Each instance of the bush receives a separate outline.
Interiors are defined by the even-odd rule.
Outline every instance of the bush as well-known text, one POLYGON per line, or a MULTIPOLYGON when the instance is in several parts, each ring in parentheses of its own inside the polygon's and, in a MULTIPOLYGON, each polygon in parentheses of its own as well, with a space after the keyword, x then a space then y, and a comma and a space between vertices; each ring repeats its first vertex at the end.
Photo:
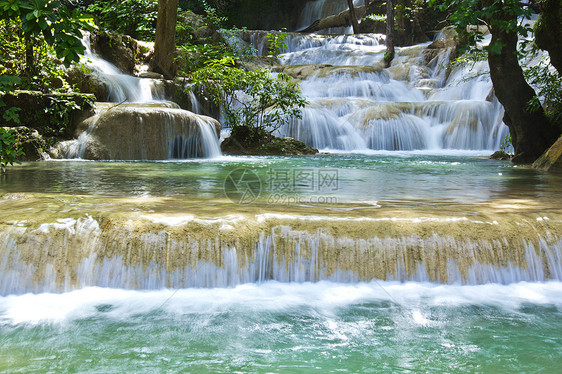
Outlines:
POLYGON ((5 169, 8 164, 12 165, 23 152, 21 148, 17 144, 17 142, 14 133, 11 129, 0 127, 0 164, 1 172, 5 172, 5 169))
POLYGON ((193 84, 192 88, 196 86, 202 88, 202 92, 210 102, 222 107, 226 118, 226 126, 235 128, 243 126, 251 128, 258 132, 268 131, 272 132, 284 125, 292 118, 302 118, 302 109, 307 103, 306 99, 301 95, 297 82, 283 74, 275 76, 268 70, 264 69, 252 71, 246 71, 236 66, 233 58, 227 57, 220 60, 209 61, 206 66, 191 74, 193 84))

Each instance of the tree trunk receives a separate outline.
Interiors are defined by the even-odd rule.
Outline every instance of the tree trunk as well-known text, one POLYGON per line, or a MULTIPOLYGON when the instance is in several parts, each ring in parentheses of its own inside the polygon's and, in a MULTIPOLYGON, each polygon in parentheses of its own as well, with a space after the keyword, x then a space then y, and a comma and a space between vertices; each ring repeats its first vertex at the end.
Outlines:
POLYGON ((353 3, 353 0, 347 0, 351 22, 354 34, 358 34, 359 32, 359 28, 358 21, 356 17, 355 10, 353 3))
POLYGON ((562 2, 559 0, 545 0, 537 2, 537 4, 540 10, 540 17, 536 24, 535 29, 536 44, 540 48, 548 52, 550 57, 551 63, 555 67, 559 74, 562 74, 562 8, 562 2))
POLYGON ((27 76, 30 77, 34 76, 35 70, 34 56, 33 41, 31 35, 27 33, 24 34, 25 54, 25 67, 24 71, 27 76))
POLYGON ((386 51, 384 55, 384 59, 385 67, 389 67, 395 55, 394 40, 394 6, 392 0, 387 0, 386 5, 387 5, 386 14, 387 19, 386 22, 386 51))
POLYGON ((555 142, 560 134, 560 128, 550 123, 546 116, 542 107, 532 112, 527 109, 528 102, 536 95, 534 90, 528 85, 525 79, 516 54, 518 33, 492 28, 492 44, 500 42, 503 46, 500 53, 488 52, 488 59, 491 77, 497 98, 505 108, 505 121, 510 129, 515 153, 513 163, 530 163, 534 161, 555 142))
POLYGON ((153 57, 150 62, 150 70, 163 74, 166 79, 171 79, 175 76, 176 70, 176 65, 174 60, 176 47, 175 39, 177 15, 178 0, 158 0, 158 13, 153 57))

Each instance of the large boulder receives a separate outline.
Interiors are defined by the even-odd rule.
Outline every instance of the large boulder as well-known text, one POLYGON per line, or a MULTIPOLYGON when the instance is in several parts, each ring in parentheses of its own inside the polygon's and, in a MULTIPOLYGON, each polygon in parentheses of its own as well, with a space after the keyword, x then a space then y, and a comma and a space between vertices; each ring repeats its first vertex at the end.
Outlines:
POLYGON ((116 66, 122 71, 129 74, 133 74, 137 63, 136 57, 140 48, 138 42, 130 36, 107 32, 96 33, 91 35, 92 51, 104 59, 110 62, 116 66))
POLYGON ((562 171, 562 135, 542 156, 533 163, 532 167, 540 170, 551 171, 562 171))
POLYGON ((279 138, 265 131, 261 132, 252 131, 252 129, 247 127, 239 127, 234 130, 229 137, 225 138, 221 145, 221 149, 223 153, 231 155, 309 155, 318 153, 317 149, 307 145, 301 141, 289 137, 279 138))
POLYGON ((65 70, 65 77, 67 81, 81 92, 95 95, 96 101, 106 101, 109 97, 109 89, 106 83, 103 82, 99 77, 85 69, 77 65, 73 65, 65 70))
POLYGON ((77 140, 57 144, 50 152, 51 156, 55 158, 69 158, 125 160, 158 160, 176 158, 211 157, 220 154, 218 140, 221 126, 217 121, 209 117, 201 116, 188 111, 159 104, 103 104, 103 108, 97 107, 98 114, 84 121, 80 126, 77 140))

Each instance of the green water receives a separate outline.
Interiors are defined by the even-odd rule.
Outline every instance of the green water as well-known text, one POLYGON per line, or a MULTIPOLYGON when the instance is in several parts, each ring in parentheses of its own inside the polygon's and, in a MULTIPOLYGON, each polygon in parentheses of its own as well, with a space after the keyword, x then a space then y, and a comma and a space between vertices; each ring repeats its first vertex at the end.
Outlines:
POLYGON ((0 191, 5 193, 28 192, 54 194, 58 193, 110 197, 141 197, 145 196, 192 197, 208 199, 225 199, 225 180, 231 171, 244 168, 257 174, 262 187, 258 200, 265 201, 279 195, 279 201, 291 196, 324 197, 335 197, 339 203, 362 201, 396 201, 404 205, 415 204, 425 200, 430 204, 441 203, 476 203, 502 198, 549 198, 560 192, 561 177, 477 156, 435 155, 393 152, 393 154, 364 155, 358 154, 336 155, 323 155, 304 157, 226 157, 216 160, 177 162, 88 162, 66 161, 27 163, 9 168, 8 174, 0 177, 0 191), (322 177, 332 179, 321 182, 322 177))
POLYGON ((438 286, 426 284, 373 283, 346 285, 323 282, 315 284, 283 284, 271 282, 260 285, 248 285, 227 289, 138 292, 118 290, 86 289, 62 295, 28 295, 0 298, 0 335, 3 341, 0 356, 0 371, 28 373, 236 373, 339 373, 433 372, 439 373, 488 372, 558 372, 562 359, 562 287, 561 283, 469 286, 438 286))
MULTIPOLYGON (((0 297, 0 372, 13 373, 338 373, 440 372, 445 373, 557 372, 562 364, 562 283, 556 281, 544 283, 493 284, 469 286, 382 282, 347 284, 324 282, 247 284, 232 288, 138 291, 115 289, 89 288, 58 294, 5 295, 0 297)), ((556 220, 560 215, 561 176, 490 160, 480 155, 397 153, 351 154, 304 157, 245 157, 179 162, 98 162, 58 161, 27 163, 8 168, 8 173, 0 177, 0 213, 4 223, 22 219, 69 218, 71 206, 77 217, 102 209, 126 213, 132 211, 204 215, 242 213, 256 214, 272 211, 321 214, 319 197, 336 198, 323 205, 371 207, 360 211, 363 216, 375 216, 379 207, 390 209, 383 212, 410 212, 425 206, 446 217, 451 211, 469 215, 486 207, 500 218, 499 206, 512 214, 533 207, 532 220, 547 213, 556 220), (228 199, 233 186, 224 183, 233 170, 245 169, 257 174, 261 188, 256 200, 244 205, 228 199), (319 184, 321 173, 331 174, 333 183, 319 184), (288 199, 299 197, 298 201, 274 200, 280 195, 288 199)), ((343 208, 334 212, 337 216, 356 214, 343 208)))

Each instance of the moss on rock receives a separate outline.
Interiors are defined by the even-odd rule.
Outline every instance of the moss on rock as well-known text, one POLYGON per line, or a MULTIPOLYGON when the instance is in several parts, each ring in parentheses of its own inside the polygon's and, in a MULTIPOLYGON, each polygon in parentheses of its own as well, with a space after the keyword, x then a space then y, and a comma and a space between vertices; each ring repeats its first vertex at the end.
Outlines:
POLYGON ((542 156, 533 163, 532 167, 540 170, 551 171, 562 171, 562 135, 542 156))
POLYGON ((48 145, 44 139, 36 130, 23 126, 10 128, 5 126, 4 129, 9 129, 14 133, 16 141, 16 148, 22 148, 23 154, 18 157, 18 161, 35 161, 43 158, 43 154, 47 151, 48 145))
POLYGON ((266 131, 262 131, 243 126, 234 129, 229 137, 224 140, 221 145, 221 149, 223 153, 233 155, 307 155, 319 153, 317 149, 307 145, 300 141, 289 137, 281 138, 273 135, 266 131))
POLYGON ((488 158, 490 159, 503 161, 507 161, 511 160, 511 155, 504 151, 496 151, 488 158))
POLYGON ((73 137, 76 127, 76 125, 93 114, 93 105, 96 97, 92 95, 74 93, 58 94, 57 93, 45 94, 35 91, 14 91, 10 93, 0 94, 0 100, 6 104, 4 107, 0 107, 0 119, 4 116, 5 112, 13 108, 18 108, 17 115, 17 119, 12 119, 4 124, 8 127, 18 127, 23 126, 35 130, 47 140, 48 137, 63 139, 69 139, 73 137))

